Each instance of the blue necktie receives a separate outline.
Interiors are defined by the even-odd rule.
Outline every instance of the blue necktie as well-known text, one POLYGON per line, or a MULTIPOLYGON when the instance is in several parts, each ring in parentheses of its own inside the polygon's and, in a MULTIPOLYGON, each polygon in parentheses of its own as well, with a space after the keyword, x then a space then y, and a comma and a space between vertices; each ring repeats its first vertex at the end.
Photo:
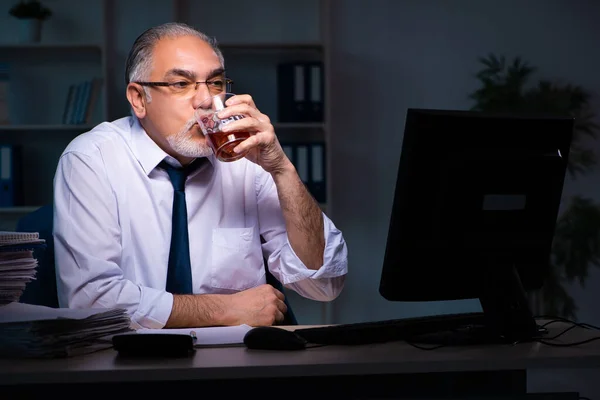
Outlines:
POLYGON ((170 249, 166 285, 166 291, 175 294, 192 294, 192 278, 189 248, 189 243, 187 213, 185 194, 185 184, 187 176, 193 171, 203 164, 204 158, 196 160, 184 168, 176 168, 163 161, 159 166, 167 171, 174 189, 172 217, 172 228, 170 249))

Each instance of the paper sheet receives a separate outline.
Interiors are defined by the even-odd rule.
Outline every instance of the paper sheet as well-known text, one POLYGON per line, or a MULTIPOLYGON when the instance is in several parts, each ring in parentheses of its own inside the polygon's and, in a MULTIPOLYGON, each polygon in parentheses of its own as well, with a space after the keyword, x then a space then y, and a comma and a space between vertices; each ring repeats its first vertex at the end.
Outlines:
POLYGON ((252 327, 244 324, 244 325, 220 327, 183 328, 181 329, 150 329, 146 328, 138 329, 137 333, 181 334, 195 336, 196 340, 195 345, 199 347, 206 346, 237 345, 242 345, 244 336, 252 327))

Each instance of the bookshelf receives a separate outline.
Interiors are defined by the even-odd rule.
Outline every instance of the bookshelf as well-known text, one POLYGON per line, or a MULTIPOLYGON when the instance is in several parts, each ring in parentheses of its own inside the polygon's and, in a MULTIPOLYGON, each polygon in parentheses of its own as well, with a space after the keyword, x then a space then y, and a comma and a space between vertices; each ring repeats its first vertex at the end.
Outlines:
MULTIPOLYGON (((170 20, 185 22, 218 39, 225 58, 228 75, 236 81, 232 91, 250 93, 261 111, 270 117, 281 142, 325 142, 327 183, 331 169, 328 164, 329 111, 328 28, 326 21, 329 10, 329 0, 305 0, 301 2, 288 2, 277 0, 224 0, 219 2, 202 0, 176 0, 153 2, 150 10, 145 0, 118 1, 114 0, 53 0, 46 3, 53 11, 53 16, 45 22, 40 43, 20 43, 14 39, 14 32, 18 31, 17 22, 0 8, 0 60, 17 66, 11 78, 11 88, 17 95, 11 98, 15 116, 9 125, 0 125, 0 144, 15 144, 23 146, 23 180, 25 184, 25 202, 15 207, 0 208, 0 229, 12 230, 20 217, 52 201, 52 184, 57 161, 67 144, 78 135, 89 130, 102 121, 109 121, 129 115, 123 78, 124 63, 132 42, 144 29, 170 20), (322 61, 324 65, 324 120, 317 122, 282 122, 277 120, 277 64, 285 61, 322 61), (94 77, 103 77, 103 85, 92 120, 86 124, 63 124, 62 116, 69 85, 77 81, 94 77)), ((327 307, 289 292, 296 313, 306 323, 324 321, 327 307)), ((332 210, 328 201, 319 205, 331 216, 332 210)), ((325 198, 330 199, 330 184, 325 198)))
MULTIPOLYGON (((41 43, 0 42, 0 62, 11 65, 10 91, 21 94, 11 95, 11 122, 0 126, 0 143, 24 146, 24 169, 32 169, 31 159, 42 159, 46 162, 43 177, 32 180, 51 182, 56 162, 61 151, 75 136, 89 130, 102 121, 119 118, 129 113, 123 94, 124 86, 120 81, 121 73, 113 64, 124 56, 136 34, 157 22, 139 21, 127 39, 111 24, 133 4, 126 5, 112 0, 91 0, 86 18, 96 18, 88 23, 100 27, 100 31, 90 36, 60 32, 57 26, 50 30, 45 30, 41 43), (64 124, 61 118, 69 85, 76 81, 94 77, 103 77, 101 95, 91 122, 83 124, 64 124), (30 106, 32 87, 41 106, 32 111, 30 106), (53 157, 39 154, 48 146, 53 157)), ((253 9, 275 10, 270 23, 263 27, 261 21, 248 17, 249 9, 242 0, 223 1, 218 4, 202 1, 170 0, 157 14, 169 10, 173 19, 188 23, 219 39, 219 45, 224 54, 229 75, 235 79, 234 92, 251 93, 260 109, 271 118, 280 141, 293 143, 303 141, 327 143, 327 122, 277 122, 277 97, 276 64, 292 60, 323 61, 325 57, 323 30, 318 24, 327 2, 314 0, 301 4, 283 5, 273 0, 261 0, 253 5, 253 9), (229 24, 222 24, 221 20, 203 17, 212 13, 228 16, 229 24), (303 29, 289 30, 289 25, 295 25, 303 29), (235 24, 239 29, 228 29, 235 24)), ((58 19, 69 20, 80 19, 76 9, 82 6, 75 0, 58 0, 52 5, 55 16, 44 24, 51 24, 58 19)), ((40 182, 35 191, 29 190, 21 206, 36 207, 52 201, 51 186, 40 182)), ((33 173, 24 171, 24 179, 30 183, 33 173)), ((34 162, 37 168, 44 167, 38 162, 34 162)))
POLYGON ((41 42, 21 42, 18 36, 18 21, 7 14, 0 16, 0 64, 7 65, 9 91, 8 102, 9 122, 0 125, 0 145, 18 146, 21 151, 19 162, 24 199, 13 207, 0 207, 0 226, 6 230, 14 229, 19 218, 52 201, 52 183, 57 161, 67 144, 79 134, 89 130, 107 118, 108 90, 110 82, 106 81, 108 65, 106 58, 106 49, 111 46, 106 42, 106 12, 112 0, 90 0, 84 4, 75 0, 56 0, 46 5, 53 10, 53 16, 44 23, 41 42), (97 99, 86 123, 65 123, 64 116, 69 87, 94 78, 102 78, 97 99))
MULTIPOLYGON (((124 84, 122 80, 122 63, 132 41, 139 33, 150 26, 167 21, 151 21, 168 12, 172 17, 165 19, 186 22, 217 38, 225 58, 228 74, 235 80, 234 91, 252 94, 261 111, 270 117, 281 142, 327 142, 327 120, 315 122, 278 122, 277 117, 277 97, 276 64, 288 61, 324 61, 326 57, 324 31, 320 25, 321 14, 326 8, 328 1, 310 0, 304 3, 288 4, 273 0, 260 0, 251 6, 240 0, 218 2, 175 0, 161 4, 155 15, 149 12, 136 21, 119 17, 143 4, 143 0, 135 0, 123 3, 112 0, 91 0, 85 8, 76 0, 58 0, 47 5, 53 8, 54 15, 45 25, 41 43, 22 43, 12 40, 0 30, 3 38, 0 42, 0 62, 11 65, 10 84, 11 95, 10 124, 0 125, 0 143, 23 146, 23 178, 28 186, 23 203, 14 212, 25 213, 32 207, 38 207, 52 201, 52 181, 57 160, 65 146, 78 134, 88 131, 103 120, 113 120, 129 113, 124 95, 124 84), (83 124, 64 124, 62 118, 69 85, 94 76, 103 78, 100 98, 96 105, 91 121, 83 124), (257 19, 250 16, 256 12, 274 13, 268 19, 257 19), (206 15, 226 15, 229 23, 223 24, 221 19, 207 18, 206 15), (40 107, 31 109, 32 92, 40 107), (89 25, 100 28, 89 34, 86 29, 89 25), (67 27, 58 25, 68 20, 67 27), (116 25, 126 23, 127 28, 116 25)), ((15 21, 5 16, 6 20, 4 27, 9 30, 15 21)), ((11 212, 6 208, 0 208, 0 219, 11 212)))

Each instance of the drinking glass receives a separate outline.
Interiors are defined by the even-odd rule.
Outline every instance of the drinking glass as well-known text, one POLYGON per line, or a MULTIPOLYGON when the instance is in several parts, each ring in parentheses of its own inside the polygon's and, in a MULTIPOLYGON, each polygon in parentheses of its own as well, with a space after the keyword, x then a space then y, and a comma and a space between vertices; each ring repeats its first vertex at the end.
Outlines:
POLYGON ((250 133, 246 131, 230 132, 222 132, 220 128, 234 121, 245 118, 245 115, 236 115, 221 119, 217 117, 217 113, 226 107, 225 103, 230 98, 236 95, 232 93, 222 93, 205 99, 195 111, 195 117, 207 140, 214 152, 218 160, 225 162, 229 162, 237 160, 245 156, 248 152, 236 153, 233 150, 238 144, 250 137, 250 133))

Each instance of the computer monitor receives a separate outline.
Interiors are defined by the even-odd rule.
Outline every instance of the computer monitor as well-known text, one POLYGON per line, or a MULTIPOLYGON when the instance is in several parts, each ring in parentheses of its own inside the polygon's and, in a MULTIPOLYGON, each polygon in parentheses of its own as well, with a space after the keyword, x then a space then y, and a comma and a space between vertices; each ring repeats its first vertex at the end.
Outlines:
POLYGON ((552 243, 566 173, 574 122, 571 117, 542 117, 486 114, 478 112, 417 109, 408 109, 379 290, 384 298, 391 301, 438 301, 468 299, 480 299, 487 333, 512 341, 522 341, 536 338, 539 332, 527 302, 526 292, 541 288, 550 264, 552 243))

